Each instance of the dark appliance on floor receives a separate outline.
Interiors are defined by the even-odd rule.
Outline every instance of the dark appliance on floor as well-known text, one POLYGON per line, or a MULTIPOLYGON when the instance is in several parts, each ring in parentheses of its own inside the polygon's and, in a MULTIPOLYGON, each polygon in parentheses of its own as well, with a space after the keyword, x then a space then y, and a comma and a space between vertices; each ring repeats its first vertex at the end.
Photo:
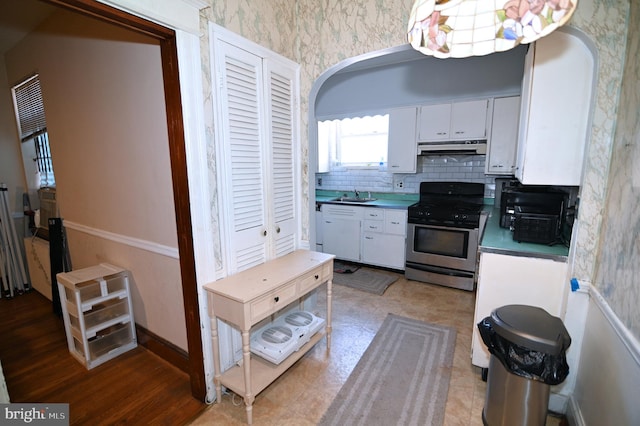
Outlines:
POLYGON ((501 194, 500 212, 501 210, 500 226, 513 230, 513 240, 520 242, 526 242, 544 244, 554 244, 560 242, 567 201, 567 194, 562 191, 548 187, 523 187, 506 187, 501 194))
POLYGON ((420 182, 420 201, 408 207, 408 216, 405 277, 409 279, 471 291, 475 288, 477 263, 477 251, 482 227, 486 218, 482 213, 484 201, 484 184, 463 182, 420 182))

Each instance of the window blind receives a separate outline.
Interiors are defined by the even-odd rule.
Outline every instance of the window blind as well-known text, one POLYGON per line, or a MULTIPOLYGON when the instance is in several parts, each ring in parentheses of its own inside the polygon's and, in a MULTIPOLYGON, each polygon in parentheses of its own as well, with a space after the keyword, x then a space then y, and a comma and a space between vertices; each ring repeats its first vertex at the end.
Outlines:
POLYGON ((46 123, 40 83, 38 76, 37 74, 21 83, 13 88, 14 96, 15 108, 20 129, 20 137, 23 142, 32 138, 38 133, 46 131, 46 123))

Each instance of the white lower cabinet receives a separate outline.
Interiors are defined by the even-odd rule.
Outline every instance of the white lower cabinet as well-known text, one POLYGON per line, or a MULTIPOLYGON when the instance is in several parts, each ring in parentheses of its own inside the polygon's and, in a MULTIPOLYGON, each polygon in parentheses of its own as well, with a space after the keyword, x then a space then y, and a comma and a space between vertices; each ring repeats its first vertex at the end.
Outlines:
POLYGON ((362 262, 368 264, 402 270, 405 268, 405 244, 406 232, 407 212, 403 210, 368 208, 365 211, 365 218, 363 228, 362 253, 362 262))
POLYGON ((566 262, 537 258, 491 253, 481 253, 477 288, 472 341, 472 364, 484 368, 488 368, 490 355, 480 336, 477 325, 484 318, 491 315, 493 310, 502 306, 514 304, 528 305, 543 308, 553 316, 562 317, 563 306, 568 288, 567 276, 568 266, 566 262))
POLYGON ((333 254, 339 259, 401 270, 405 269, 405 246, 407 215, 407 211, 403 209, 387 209, 376 207, 367 207, 343 205, 323 204, 321 209, 322 213, 321 225, 323 253, 333 254))
POLYGON ((342 205, 324 204, 322 207, 322 227, 323 249, 325 253, 333 254, 339 259, 360 262, 361 260, 360 252, 361 240, 361 225, 364 211, 363 207, 342 205))

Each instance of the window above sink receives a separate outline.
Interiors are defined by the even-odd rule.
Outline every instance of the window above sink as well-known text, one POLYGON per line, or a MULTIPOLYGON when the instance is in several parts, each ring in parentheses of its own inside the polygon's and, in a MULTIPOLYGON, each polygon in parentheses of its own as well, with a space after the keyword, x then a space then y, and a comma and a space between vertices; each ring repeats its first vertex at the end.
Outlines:
POLYGON ((387 164, 387 153, 389 122, 389 114, 379 115, 350 118, 339 120, 327 120, 318 122, 318 152, 320 165, 325 164, 325 167, 319 166, 319 170, 327 171, 340 170, 347 168, 378 168, 381 164, 387 164))

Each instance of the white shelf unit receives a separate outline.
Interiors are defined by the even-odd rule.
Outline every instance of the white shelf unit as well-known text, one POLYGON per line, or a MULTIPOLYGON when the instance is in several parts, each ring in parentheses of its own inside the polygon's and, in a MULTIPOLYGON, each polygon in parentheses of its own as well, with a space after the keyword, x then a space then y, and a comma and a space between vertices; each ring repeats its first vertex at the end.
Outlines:
POLYGON ((104 263, 99 265, 64 273, 56 274, 63 313, 65 329, 70 353, 84 365, 87 369, 91 369, 115 357, 136 347, 137 343, 129 285, 129 272, 119 267, 104 263))

